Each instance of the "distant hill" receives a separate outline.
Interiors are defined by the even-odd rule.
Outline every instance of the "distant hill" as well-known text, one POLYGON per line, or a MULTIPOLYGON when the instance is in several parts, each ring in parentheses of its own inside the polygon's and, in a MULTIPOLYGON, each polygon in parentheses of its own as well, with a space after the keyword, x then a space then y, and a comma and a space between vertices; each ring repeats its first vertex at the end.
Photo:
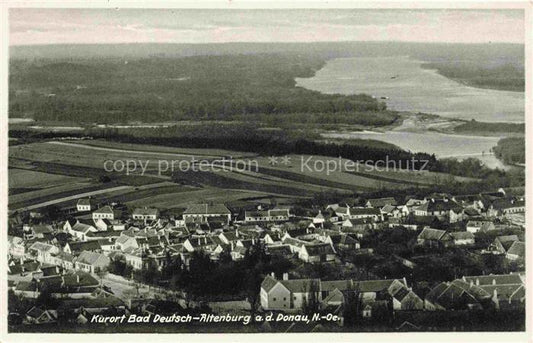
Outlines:
POLYGON ((244 43, 180 44, 83 44, 11 46, 9 53, 11 59, 79 59, 102 58, 136 58, 159 57, 177 57, 207 55, 220 55, 274 53, 292 52, 310 55, 319 55, 324 58, 370 56, 390 56, 407 55, 428 62, 436 62, 448 60, 481 60, 504 61, 519 67, 524 65, 524 46, 520 44, 471 44, 384 42, 328 42, 306 43, 244 43))

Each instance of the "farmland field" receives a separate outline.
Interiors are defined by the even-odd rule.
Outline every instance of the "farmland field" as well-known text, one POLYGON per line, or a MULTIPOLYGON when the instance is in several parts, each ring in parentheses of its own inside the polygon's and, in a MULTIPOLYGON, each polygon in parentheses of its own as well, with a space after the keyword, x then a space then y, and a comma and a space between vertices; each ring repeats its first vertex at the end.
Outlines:
MULTIPOLYGON (((238 200, 248 197, 273 196, 307 197, 323 192, 350 193, 360 191, 376 190, 384 187, 393 188, 420 187, 432 185, 440 179, 450 179, 450 175, 435 173, 391 170, 387 171, 365 170, 364 166, 358 164, 355 172, 349 172, 342 167, 348 160, 321 156, 288 155, 275 158, 225 150, 172 148, 149 145, 116 143, 100 140, 88 142, 41 142, 12 146, 9 151, 10 163, 18 168, 29 169, 37 175, 58 175, 49 177, 59 180, 65 176, 72 182, 29 193, 13 194, 10 198, 10 205, 19 207, 43 203, 59 196, 69 199, 77 192, 99 191, 108 188, 109 192, 104 192, 100 195, 108 199, 138 205, 157 203, 163 208, 170 208, 194 199, 198 199, 199 194, 205 194, 205 200, 217 199, 221 201, 238 200), (235 162, 225 163, 223 168, 213 169, 203 172, 176 172, 174 177, 183 185, 176 184, 159 187, 158 183, 171 181, 172 170, 159 170, 159 164, 163 161, 170 164, 174 160, 191 162, 193 158, 211 163, 227 156, 233 156, 234 162, 238 156, 248 161, 255 161, 258 167, 245 170, 233 169, 235 162), (128 161, 143 162, 144 171, 138 163, 128 176, 124 170, 109 172, 104 167, 105 161, 128 161), (325 166, 330 160, 336 163, 334 170, 307 168, 305 161, 310 161, 309 165, 325 166), (122 185, 133 187, 114 192, 114 187, 122 185), (111 182, 103 184, 98 179, 106 175, 111 182), (139 191, 137 187, 146 187, 152 184, 157 188, 139 191)), ((48 185, 45 179, 42 185, 37 180, 27 185, 29 189, 42 188, 48 185)), ((460 182, 466 179, 456 177, 460 182)))
POLYGON ((88 179, 84 178, 64 176, 63 175, 51 174, 41 172, 19 169, 10 168, 8 172, 8 182, 9 188, 47 188, 70 183, 87 181, 88 179))

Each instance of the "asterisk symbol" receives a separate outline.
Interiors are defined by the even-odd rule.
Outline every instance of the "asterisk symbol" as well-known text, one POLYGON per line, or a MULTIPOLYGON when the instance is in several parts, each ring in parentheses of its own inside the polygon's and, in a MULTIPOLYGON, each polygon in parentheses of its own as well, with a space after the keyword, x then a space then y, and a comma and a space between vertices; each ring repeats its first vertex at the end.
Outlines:
POLYGON ((285 165, 289 165, 290 164, 290 160, 292 158, 286 155, 282 157, 282 159, 281 163, 285 165))
POLYGON ((270 165, 274 165, 278 164, 278 157, 276 156, 271 156, 267 159, 269 159, 269 163, 270 165))

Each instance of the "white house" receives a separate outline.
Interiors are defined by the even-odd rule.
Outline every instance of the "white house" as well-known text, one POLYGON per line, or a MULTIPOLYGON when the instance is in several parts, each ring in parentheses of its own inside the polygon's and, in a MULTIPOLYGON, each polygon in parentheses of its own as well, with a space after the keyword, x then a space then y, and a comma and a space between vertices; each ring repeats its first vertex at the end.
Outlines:
POLYGON ((107 219, 114 220, 115 218, 115 211, 108 205, 107 205, 95 210, 92 214, 92 216, 94 220, 99 219, 107 219))
POLYGON ((149 220, 153 221, 158 219, 159 217, 159 210, 155 208, 151 208, 146 207, 142 208, 136 208, 133 212, 131 217, 135 220, 149 220))
POLYGON ((78 212, 89 212, 93 210, 94 208, 93 201, 89 198, 78 199, 76 206, 78 212))

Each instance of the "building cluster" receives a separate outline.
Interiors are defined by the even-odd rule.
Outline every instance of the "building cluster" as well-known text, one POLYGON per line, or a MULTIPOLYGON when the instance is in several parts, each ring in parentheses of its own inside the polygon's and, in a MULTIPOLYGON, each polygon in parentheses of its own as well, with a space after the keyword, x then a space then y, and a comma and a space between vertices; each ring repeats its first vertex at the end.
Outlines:
MULTIPOLYGON (((166 214, 158 209, 145 207, 129 209, 115 204, 100 204, 93 199, 79 199, 68 220, 60 222, 47 222, 32 214, 30 222, 22 222, 14 213, 9 224, 22 227, 21 236, 9 236, 9 287, 19 296, 36 298, 45 290, 63 301, 86 299, 100 303, 105 299, 117 298, 100 286, 98 274, 108 269, 110 263, 118 257, 123 258, 132 269, 163 268, 171 256, 180 256, 185 269, 194 251, 202 251, 216 262, 224 252, 234 260, 243 259, 248 248, 259 242, 263 243, 267 254, 283 256, 309 263, 341 262, 340 256, 343 251, 372 254, 372 247, 361 248, 361 241, 372 231, 400 227, 418 231, 417 244, 426 247, 472 247, 476 245, 476 234, 501 231, 510 228, 524 231, 523 213, 525 209, 523 190, 501 189, 496 192, 456 196, 435 193, 422 199, 410 198, 399 204, 395 198, 369 199, 357 206, 344 203, 328 204, 319 209, 308 209, 297 215, 292 207, 259 205, 252 208, 229 208, 223 204, 204 203, 191 205, 179 214, 166 214)), ((459 300, 473 307, 489 301, 499 308, 512 304, 524 304, 524 287, 521 277, 516 275, 478 276, 467 277, 440 284, 423 297, 415 294, 404 279, 378 280, 350 280, 290 279, 285 275, 281 280, 267 275, 261 287, 261 305, 266 310, 299 311, 312 301, 324 308, 346 306, 346 299, 356 295, 361 313, 368 317, 379 307, 395 310, 429 310, 453 308, 459 300)), ((523 261, 525 248, 518 234, 497 236, 488 246, 478 247, 475 253, 502 255, 510 261, 523 261)), ((54 316, 42 309, 32 309, 30 322, 54 316)), ((405 265, 412 262, 397 256, 405 265)))
POLYGON ((316 308, 329 309, 334 312, 339 313, 343 307, 352 306, 358 309, 358 314, 363 318, 372 318, 376 313, 403 311, 449 311, 493 309, 500 310, 524 309, 525 305, 525 274, 517 274, 465 276, 449 282, 443 282, 435 286, 423 298, 415 293, 405 279, 361 280, 341 280, 325 281, 318 279, 289 279, 285 273, 280 281, 273 275, 266 276, 261 285, 261 305, 263 309, 276 311, 297 312, 310 308, 316 308))

